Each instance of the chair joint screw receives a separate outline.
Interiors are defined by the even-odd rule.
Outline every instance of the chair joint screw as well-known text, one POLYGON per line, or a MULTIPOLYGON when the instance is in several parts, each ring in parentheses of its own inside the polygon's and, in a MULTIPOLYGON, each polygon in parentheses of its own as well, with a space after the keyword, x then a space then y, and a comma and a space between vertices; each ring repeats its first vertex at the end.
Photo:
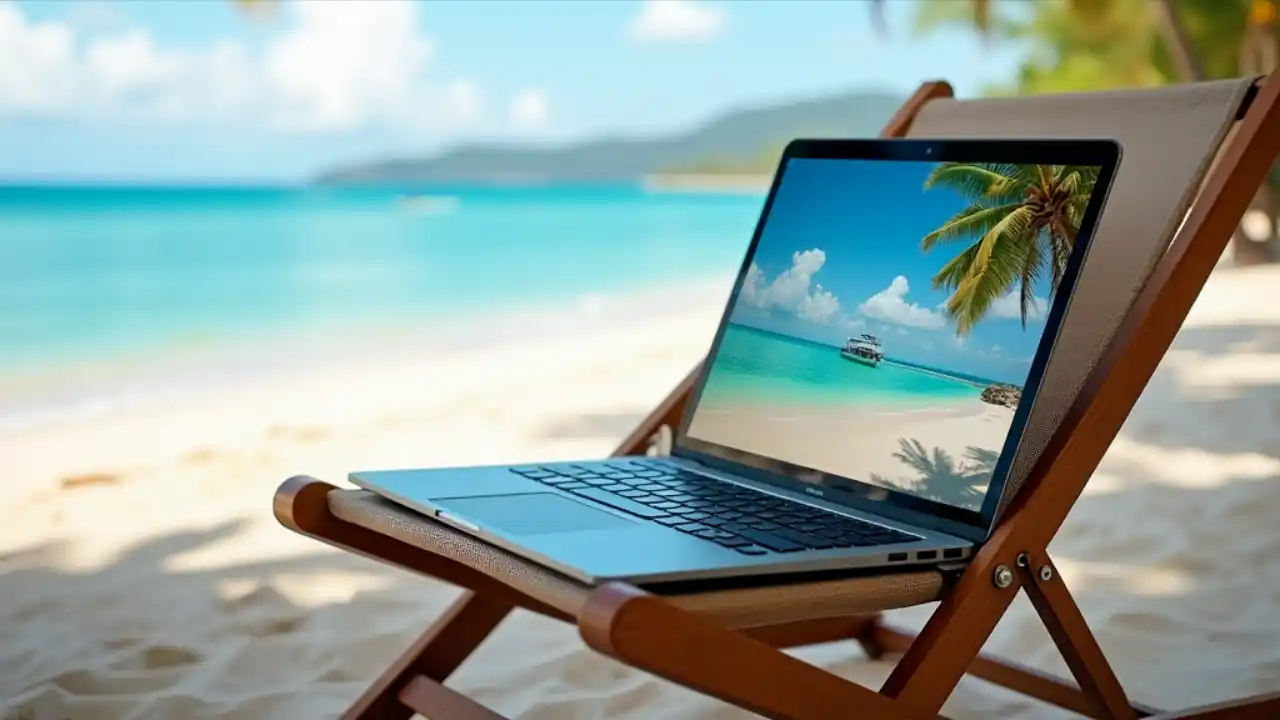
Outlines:
POLYGON ((1039 578, 1043 581, 1050 581, 1053 577, 1053 569, 1047 564, 1041 566, 1039 570, 1039 578))
POLYGON ((1000 589, 1005 589, 1011 586, 1013 582, 1013 571, 1006 565, 1000 565, 995 569, 993 577, 994 586, 1000 589))
POLYGON ((1018 554, 1016 558, 1016 563, 1018 567, 1026 568, 1029 564, 1029 557, 1027 553, 1023 552, 1018 554))

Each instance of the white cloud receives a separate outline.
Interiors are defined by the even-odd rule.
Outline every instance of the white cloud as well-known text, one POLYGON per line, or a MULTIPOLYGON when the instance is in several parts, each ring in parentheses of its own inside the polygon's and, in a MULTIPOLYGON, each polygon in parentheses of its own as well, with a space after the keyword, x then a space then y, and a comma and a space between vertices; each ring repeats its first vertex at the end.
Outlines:
POLYGON ((96 33, 116 30, 124 26, 126 21, 122 13, 114 6, 104 1, 98 0, 88 0, 75 3, 67 14, 67 20, 75 30, 87 33, 96 33))
MULTIPOLYGON (((993 316, 1002 318, 1021 319, 1021 304, 1020 293, 1016 288, 1007 294, 998 298, 991 304, 989 311, 993 316)), ((1038 319, 1044 316, 1047 306, 1046 300, 1035 296, 1027 316, 1028 320, 1038 319)))
POLYGON ((550 111, 549 102, 544 92, 535 88, 525 88, 517 93, 511 104, 510 117, 512 124, 525 128, 536 127, 546 124, 550 111))
POLYGON ((300 0, 290 6, 297 25, 270 45, 263 66, 268 82, 280 98, 279 121, 287 128, 305 130, 344 130, 363 125, 373 118, 389 119, 416 115, 422 110, 413 106, 419 97, 420 78, 433 52, 433 43, 419 31, 416 5, 398 0, 380 0, 376 2, 332 2, 325 0, 300 0))
POLYGON ((199 47, 160 44, 145 28, 101 26, 82 37, 77 20, 30 23, 16 5, 0 0, 0 115, 56 113, 114 117, 228 119, 261 124, 284 132, 339 132, 372 127, 410 131, 476 121, 481 109, 479 90, 469 81, 433 82, 426 72, 433 54, 433 43, 420 27, 417 4, 403 1, 335 2, 324 0, 297 0, 285 6, 288 24, 257 51, 227 38, 199 47))
POLYGON ((446 94, 445 104, 457 119, 464 121, 471 121, 478 118, 482 110, 482 99, 479 89, 473 82, 466 80, 456 80, 448 85, 445 90, 446 94))
POLYGON ((825 252, 817 248, 793 253, 791 266, 778 275, 772 282, 768 282, 760 268, 754 263, 749 267, 740 296, 743 302, 761 309, 778 308, 795 314, 798 318, 820 324, 828 323, 839 312, 839 302, 833 293, 824 289, 821 284, 813 283, 813 277, 825 263, 825 252))
POLYGON ((93 89, 103 95, 107 100, 125 103, 156 101, 162 101, 184 78, 189 60, 176 54, 159 50, 147 32, 133 28, 125 33, 91 43, 85 56, 85 67, 93 89))
POLYGON ((897 324, 928 329, 938 329, 944 327, 946 323, 944 315, 905 300, 909 290, 908 280, 903 276, 897 276, 886 289, 879 292, 869 298, 860 305, 859 309, 862 314, 872 318, 897 324))
POLYGON ((53 22, 32 23, 28 21, 15 5, 0 2, 0 116, 45 114, 66 109, 73 104, 76 94, 75 40, 73 32, 65 25, 53 22))
POLYGON ((720 33, 725 25, 725 12, 723 7, 695 0, 644 0, 639 13, 630 27, 630 36, 637 40, 653 42, 684 42, 706 40, 720 33))

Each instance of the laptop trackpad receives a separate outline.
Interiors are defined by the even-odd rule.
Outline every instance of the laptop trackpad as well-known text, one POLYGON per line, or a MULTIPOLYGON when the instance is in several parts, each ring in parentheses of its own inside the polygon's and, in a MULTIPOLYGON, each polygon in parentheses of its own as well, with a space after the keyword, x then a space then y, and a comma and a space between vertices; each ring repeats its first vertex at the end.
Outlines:
POLYGON ((435 504, 460 517, 513 535, 525 535, 611 529, 633 525, 631 521, 562 496, 548 493, 465 497, 434 500, 435 504))

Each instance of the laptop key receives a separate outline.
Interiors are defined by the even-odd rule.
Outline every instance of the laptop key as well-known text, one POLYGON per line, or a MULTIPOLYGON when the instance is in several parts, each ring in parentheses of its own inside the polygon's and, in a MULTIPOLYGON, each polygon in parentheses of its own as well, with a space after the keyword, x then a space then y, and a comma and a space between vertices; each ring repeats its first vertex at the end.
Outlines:
POLYGON ((773 534, 751 528, 746 528, 735 533, 753 542, 776 552, 791 552, 805 550, 804 546, 773 534))
POLYGON ((658 523, 667 526, 674 526, 687 523, 686 519, 680 516, 665 516, 654 520, 658 523))
POLYGON ((696 512, 692 513, 687 513, 683 515, 690 520, 696 521, 700 521, 706 518, 710 517, 710 515, 706 513, 702 512, 696 512))
POLYGON ((698 523, 685 523, 674 527, 678 530, 689 533, 695 533, 699 531, 713 529, 698 523))
POLYGON ((586 487, 572 491, 577 495, 642 518, 653 519, 666 516, 668 513, 644 505, 596 488, 586 487))
POLYGON ((749 541, 739 537, 730 535, 729 537, 719 538, 712 538, 713 541, 722 546, 733 549, 754 544, 749 541))
POLYGON ((631 488, 629 489, 617 492, 618 496, 619 495, 626 498, 632 498, 644 496, 648 493, 631 488))
POLYGON ((830 540, 783 527, 780 527, 769 532, 812 549, 824 549, 835 547, 835 543, 830 540))
POLYGON ((581 481, 591 486, 602 487, 610 486, 616 484, 614 480, 603 478, 583 478, 581 481))
POLYGON ((760 555, 765 555, 769 552, 761 547, 754 545, 747 545, 733 548, 736 551, 745 555, 759 556, 760 555))
POLYGON ((555 486, 562 490, 575 491, 591 487, 583 483, 577 481, 569 483, 563 483, 555 486))

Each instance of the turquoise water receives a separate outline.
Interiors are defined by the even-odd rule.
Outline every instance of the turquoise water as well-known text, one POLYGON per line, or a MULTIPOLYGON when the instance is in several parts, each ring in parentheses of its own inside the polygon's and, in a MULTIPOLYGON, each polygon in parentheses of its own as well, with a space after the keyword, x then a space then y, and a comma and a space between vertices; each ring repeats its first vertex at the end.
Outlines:
POLYGON ((59 360, 96 360, 183 345, 268 336, 301 328, 429 323, 431 319, 628 290, 733 272, 742 258, 762 199, 753 195, 651 194, 637 188, 431 189, 427 201, 405 201, 403 190, 299 188, 0 188, 0 368, 28 367, 59 360))
POLYGON ((703 393, 703 399, 716 403, 737 404, 750 402, 817 405, 846 405, 862 402, 884 406, 923 407, 951 400, 978 397, 983 389, 961 379, 944 378, 918 368, 894 364, 891 352, 880 366, 873 368, 842 358, 836 348, 782 336, 738 325, 731 325, 727 328, 703 393))

